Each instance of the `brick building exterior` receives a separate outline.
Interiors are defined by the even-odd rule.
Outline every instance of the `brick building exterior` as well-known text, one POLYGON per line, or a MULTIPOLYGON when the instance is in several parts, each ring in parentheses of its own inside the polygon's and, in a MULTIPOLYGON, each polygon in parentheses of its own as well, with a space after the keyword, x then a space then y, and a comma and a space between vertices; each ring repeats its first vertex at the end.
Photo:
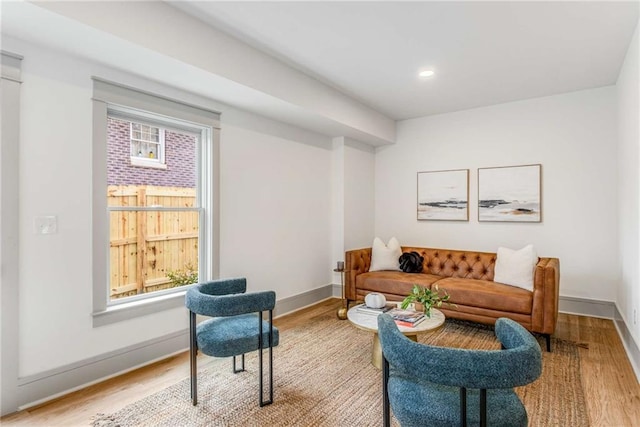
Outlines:
POLYGON ((194 136, 188 135, 166 130, 165 135, 165 149, 164 158, 167 169, 159 169, 131 164, 130 121, 108 117, 108 151, 107 155, 108 171, 108 185, 145 185, 196 188, 196 167, 195 158, 196 148, 194 136))

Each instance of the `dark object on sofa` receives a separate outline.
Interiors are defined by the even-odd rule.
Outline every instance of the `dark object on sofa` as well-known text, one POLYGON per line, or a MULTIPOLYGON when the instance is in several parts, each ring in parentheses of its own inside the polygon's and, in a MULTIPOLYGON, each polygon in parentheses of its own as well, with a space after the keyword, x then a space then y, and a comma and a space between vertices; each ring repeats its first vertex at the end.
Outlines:
POLYGON ((506 318, 499 318, 495 325, 495 333, 504 350, 473 350, 432 346, 417 343, 410 340, 399 331, 390 315, 382 314, 378 317, 378 332, 383 354, 383 426, 390 426, 389 405, 402 426, 462 426, 473 425, 499 427, 525 427, 529 424, 526 409, 512 388, 525 385, 537 380, 542 371, 542 357, 540 348, 534 337, 518 323, 506 318))
POLYGON ((421 273, 423 269, 423 264, 424 258, 414 251, 410 252, 404 253, 399 257, 400 268, 403 272, 410 273, 421 273))
POLYGON ((554 333, 557 321, 558 313, 560 270, 558 258, 540 258, 534 269, 533 291, 528 290, 494 281, 494 271, 497 254, 493 253, 432 248, 402 247, 402 252, 416 252, 424 258, 422 273, 407 273, 400 271, 370 271, 372 248, 366 248, 347 251, 345 255, 345 297, 348 302, 362 300, 370 292, 382 293, 388 301, 402 301, 411 291, 414 283, 424 287, 432 288, 437 284, 440 290, 450 295, 449 305, 439 309, 448 317, 493 325, 499 317, 507 317, 519 323, 531 332, 543 334, 549 351, 551 343, 550 335, 554 333))
POLYGON ((214 357, 233 357, 233 373, 244 372, 245 353, 259 350, 259 403, 261 407, 273 403, 273 357, 272 348, 279 344, 279 331, 272 324, 272 312, 275 305, 276 292, 268 291, 246 293, 246 278, 233 278, 231 279, 221 279, 203 283, 189 289, 186 294, 185 305, 190 311, 190 356, 191 378, 191 396, 193 405, 197 405, 197 350, 214 357), (268 349, 269 357, 269 400, 263 399, 263 349, 268 349), (196 325, 196 314, 213 317, 196 325), (241 366, 238 370, 236 366, 236 356, 241 356, 241 366), (268 322, 262 319, 264 311, 268 312, 268 322))

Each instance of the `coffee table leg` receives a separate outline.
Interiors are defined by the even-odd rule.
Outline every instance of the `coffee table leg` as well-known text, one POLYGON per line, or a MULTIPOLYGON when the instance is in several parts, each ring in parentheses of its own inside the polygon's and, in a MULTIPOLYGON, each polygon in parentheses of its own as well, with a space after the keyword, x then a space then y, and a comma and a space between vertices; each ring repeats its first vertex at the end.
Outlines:
POLYGON ((378 333, 374 333, 373 335, 372 352, 372 356, 371 361, 372 365, 378 369, 382 369, 382 351, 379 339, 378 333))
MULTIPOLYGON (((371 364, 378 369, 382 369, 382 351, 379 339, 378 333, 374 333, 373 337, 372 350, 371 364)), ((405 335, 411 340, 417 342, 417 334, 410 334, 405 335)))

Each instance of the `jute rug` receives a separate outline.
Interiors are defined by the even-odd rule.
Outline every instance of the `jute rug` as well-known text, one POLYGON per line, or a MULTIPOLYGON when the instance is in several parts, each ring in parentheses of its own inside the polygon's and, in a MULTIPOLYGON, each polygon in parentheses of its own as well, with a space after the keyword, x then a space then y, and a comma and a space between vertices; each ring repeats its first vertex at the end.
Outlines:
MULTIPOLYGON (((281 333, 281 344, 274 351, 274 404, 261 408, 258 404, 257 352, 246 358, 247 373, 232 374, 230 359, 218 359, 199 372, 199 404, 195 407, 190 404, 189 378, 132 404, 111 415, 98 414, 93 421, 94 427, 125 426, 378 426, 382 424, 381 373, 370 364, 372 334, 356 329, 347 321, 339 321, 332 315, 326 314, 281 333)), ((579 353, 574 343, 553 339, 553 353, 543 352, 543 375, 536 382, 516 390, 527 408, 531 426, 588 426, 588 417, 585 411, 585 400, 581 385, 579 353)), ((420 341, 431 344, 454 347, 492 349, 500 348, 492 329, 465 322, 448 321, 443 328, 431 334, 422 334, 420 341)), ((399 425, 394 418, 393 425, 399 425)))

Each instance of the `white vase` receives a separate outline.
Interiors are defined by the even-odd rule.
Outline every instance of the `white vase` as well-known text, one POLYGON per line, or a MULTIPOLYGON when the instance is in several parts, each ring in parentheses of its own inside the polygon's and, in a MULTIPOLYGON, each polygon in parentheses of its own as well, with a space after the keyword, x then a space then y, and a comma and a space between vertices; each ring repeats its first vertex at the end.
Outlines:
POLYGON ((384 295, 379 293, 370 293, 365 296, 365 303, 367 307, 376 308, 380 308, 384 307, 386 303, 386 299, 384 295))

